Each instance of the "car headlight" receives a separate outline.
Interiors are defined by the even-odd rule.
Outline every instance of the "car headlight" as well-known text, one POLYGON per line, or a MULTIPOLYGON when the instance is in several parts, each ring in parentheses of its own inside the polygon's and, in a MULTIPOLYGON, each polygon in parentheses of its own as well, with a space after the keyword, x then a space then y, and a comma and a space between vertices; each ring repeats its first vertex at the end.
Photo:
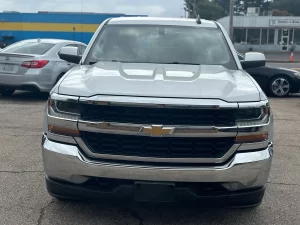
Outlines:
POLYGON ((236 143, 247 143, 264 142, 268 140, 270 132, 272 133, 272 123, 270 126, 271 118, 271 110, 268 101, 264 101, 257 103, 243 103, 239 104, 239 109, 236 118, 236 124, 238 128, 238 134, 236 138, 236 143))
POLYGON ((295 76, 300 79, 300 72, 297 72, 293 74, 295 75, 295 76))
POLYGON ((270 114, 270 109, 269 105, 265 105, 265 106, 254 107, 248 108, 241 108, 239 109, 237 114, 236 121, 237 126, 251 126, 260 125, 268 123, 270 114))
POLYGON ((80 106, 78 103, 78 98, 65 98, 55 94, 49 98, 48 103, 48 112, 50 116, 52 116, 71 120, 75 120, 79 119, 80 115, 80 106))

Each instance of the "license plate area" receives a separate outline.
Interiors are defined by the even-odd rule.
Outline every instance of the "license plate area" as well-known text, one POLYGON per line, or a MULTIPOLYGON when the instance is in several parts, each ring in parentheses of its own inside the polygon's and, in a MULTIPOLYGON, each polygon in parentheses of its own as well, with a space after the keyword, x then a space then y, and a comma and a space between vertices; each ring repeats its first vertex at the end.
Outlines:
POLYGON ((155 203, 163 202, 174 202, 175 200, 175 184, 173 183, 166 183, 146 182, 135 182, 134 189, 134 197, 135 201, 140 202, 157 202, 155 203))
POLYGON ((2 72, 11 73, 15 71, 15 65, 13 64, 0 64, 0 71, 2 72))

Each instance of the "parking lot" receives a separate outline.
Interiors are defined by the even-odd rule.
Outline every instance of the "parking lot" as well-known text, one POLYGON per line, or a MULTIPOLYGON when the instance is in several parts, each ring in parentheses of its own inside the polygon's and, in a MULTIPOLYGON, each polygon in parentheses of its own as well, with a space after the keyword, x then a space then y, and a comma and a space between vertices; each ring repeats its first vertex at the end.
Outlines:
POLYGON ((189 208, 172 207, 156 208, 152 206, 139 207, 134 205, 120 206, 108 206, 104 204, 81 202, 62 202, 52 198, 48 195, 45 186, 41 150, 42 118, 44 106, 47 95, 24 92, 16 92, 12 98, 4 98, 0 96, 0 175, 0 211, 1 225, 31 224, 82 224, 102 224, 143 225, 176 224, 199 224, 203 225, 210 224, 261 224, 271 224, 275 225, 290 224, 299 224, 300 218, 300 147, 299 143, 300 137, 300 122, 299 118, 300 102, 300 94, 283 99, 270 99, 274 111, 275 121, 275 151, 274 160, 265 198, 263 204, 256 209, 249 210, 217 209, 206 209, 193 207, 189 208))

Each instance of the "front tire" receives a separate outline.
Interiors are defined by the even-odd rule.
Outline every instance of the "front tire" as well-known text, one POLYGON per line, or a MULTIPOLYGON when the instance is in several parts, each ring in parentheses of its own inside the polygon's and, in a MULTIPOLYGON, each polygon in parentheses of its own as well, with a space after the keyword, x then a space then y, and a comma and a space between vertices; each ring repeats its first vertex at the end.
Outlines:
POLYGON ((11 88, 1 88, 0 91, 0 95, 2 95, 4 97, 8 97, 12 96, 15 91, 15 89, 11 88))
POLYGON ((291 87, 292 88, 290 80, 287 77, 283 76, 277 76, 273 78, 272 78, 269 85, 269 91, 272 96, 277 97, 285 97, 289 95, 291 91, 291 87))

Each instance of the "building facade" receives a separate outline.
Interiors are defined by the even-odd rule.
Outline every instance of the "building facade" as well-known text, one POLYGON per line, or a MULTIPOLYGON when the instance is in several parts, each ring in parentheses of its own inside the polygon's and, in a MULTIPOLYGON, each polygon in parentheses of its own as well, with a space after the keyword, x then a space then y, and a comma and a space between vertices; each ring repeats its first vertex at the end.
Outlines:
MULTIPOLYGON (((86 13, 52 12, 24 13, 14 12, 4 12, 0 14, 0 42, 4 43, 8 45, 21 40, 34 38, 52 38, 73 40, 88 43, 95 31, 102 22, 108 18, 115 17, 135 16, 136 15, 114 14, 86 13)), ((141 17, 145 15, 137 15, 141 17)))
MULTIPOLYGON (((265 16, 234 16, 233 23, 234 31, 234 35, 233 42, 237 50, 241 52, 252 51, 270 52, 287 51, 300 51, 300 17, 287 17, 265 16)), ((229 32, 229 17, 225 17, 217 21, 229 32)))

